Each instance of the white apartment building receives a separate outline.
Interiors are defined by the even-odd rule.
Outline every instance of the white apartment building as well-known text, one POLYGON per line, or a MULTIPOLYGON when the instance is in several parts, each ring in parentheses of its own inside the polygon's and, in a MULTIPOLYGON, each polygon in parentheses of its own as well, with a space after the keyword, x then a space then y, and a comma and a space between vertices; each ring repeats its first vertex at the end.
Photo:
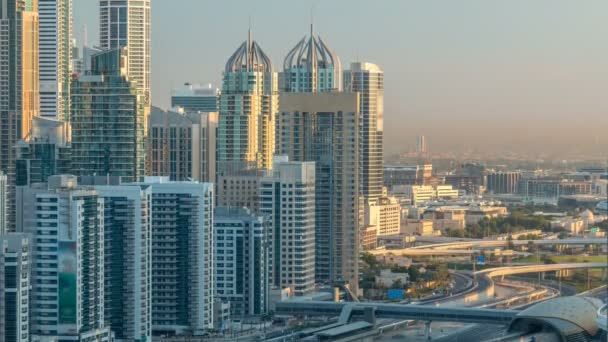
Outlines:
POLYGON ((315 283, 315 162, 289 162, 285 161, 273 164, 274 175, 262 179, 260 193, 260 212, 268 217, 270 225, 269 234, 270 247, 269 251, 270 273, 270 281, 272 285, 281 288, 290 288, 296 296, 304 295, 313 291, 315 283))

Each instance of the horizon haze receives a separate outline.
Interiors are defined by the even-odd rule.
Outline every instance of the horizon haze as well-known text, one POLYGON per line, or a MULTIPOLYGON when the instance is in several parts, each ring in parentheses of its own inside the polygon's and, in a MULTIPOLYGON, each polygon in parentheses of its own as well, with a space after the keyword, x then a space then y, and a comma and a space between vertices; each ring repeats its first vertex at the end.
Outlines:
MULTIPOLYGON (((608 145, 608 103, 605 92, 608 82, 608 46, 605 41, 608 31, 605 15, 608 11, 608 2, 600 0, 579 1, 555 0, 492 2, 481 0, 450 2, 436 0, 375 2, 373 9, 360 0, 311 1, 293 2, 266 0, 257 2, 192 0, 155 0, 152 12, 152 104, 165 108, 169 107, 171 89, 187 82, 221 86, 221 74, 226 60, 246 37, 250 20, 254 38, 269 55, 278 72, 287 53, 308 32, 312 14, 315 33, 321 35, 341 58, 343 69, 348 69, 351 61, 368 61, 379 65, 385 72, 385 155, 413 150, 416 135, 426 135, 431 153, 458 152, 472 150, 481 153, 507 151, 532 157, 550 156, 607 158, 608 145)), ((86 23, 89 45, 98 45, 98 0, 80 0, 74 2, 74 31, 80 47, 82 43, 82 28, 86 23)))

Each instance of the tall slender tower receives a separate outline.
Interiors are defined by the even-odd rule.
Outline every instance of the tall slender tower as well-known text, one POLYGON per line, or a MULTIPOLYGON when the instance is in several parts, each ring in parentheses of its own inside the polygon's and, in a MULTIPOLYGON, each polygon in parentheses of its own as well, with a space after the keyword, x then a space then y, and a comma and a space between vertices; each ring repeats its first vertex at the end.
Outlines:
POLYGON ((8 179, 8 230, 14 230, 15 158, 15 144, 21 139, 27 138, 31 125, 32 117, 37 116, 39 111, 38 44, 38 12, 37 0, 0 0, 0 170, 6 172, 8 179))
POLYGON ((359 201, 359 185, 358 181, 359 159, 359 97, 352 93, 342 93, 342 72, 340 59, 322 39, 314 36, 313 26, 311 25, 310 37, 301 39, 285 58, 281 77, 281 87, 284 92, 281 96, 277 133, 277 152, 289 156, 290 161, 315 161, 315 282, 347 283, 355 290, 358 285, 358 223, 357 216, 359 201))
POLYGON ((150 79, 150 9, 151 11, 150 0, 128 0, 116 1, 100 0, 100 44, 103 49, 112 49, 120 47, 128 47, 128 79, 136 84, 137 92, 143 97, 144 115, 144 132, 147 136, 147 123, 151 108, 150 79))
POLYGON ((271 169, 273 156, 275 151, 275 127, 274 116, 278 109, 278 92, 277 77, 269 57, 264 53, 257 42, 252 40, 250 31, 247 41, 243 42, 228 60, 225 67, 220 102, 219 130, 218 139, 218 165, 220 169, 229 162, 241 162, 245 167, 271 169))
POLYGON ((383 115, 384 111, 383 100, 383 72, 380 67, 374 64, 357 62, 351 64, 351 70, 344 72, 344 86, 346 90, 360 93, 360 151, 361 155, 360 174, 359 178, 361 183, 360 190, 365 201, 376 200, 382 196, 383 176, 383 115))
POLYGON ((72 41, 72 0, 47 0, 39 2, 39 14, 40 28, 39 43, 40 47, 39 66, 40 94, 40 116, 67 121, 69 116, 70 100, 69 95, 72 53, 71 45, 72 41))

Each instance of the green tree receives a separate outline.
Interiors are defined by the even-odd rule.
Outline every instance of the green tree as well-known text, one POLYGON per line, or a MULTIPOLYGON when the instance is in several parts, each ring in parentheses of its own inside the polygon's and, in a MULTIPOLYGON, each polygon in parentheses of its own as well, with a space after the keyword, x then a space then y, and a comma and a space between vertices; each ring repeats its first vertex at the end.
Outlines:
POLYGON ((410 282, 414 282, 419 280, 420 276, 420 274, 419 270, 416 266, 412 265, 408 268, 408 273, 410 281, 410 282))

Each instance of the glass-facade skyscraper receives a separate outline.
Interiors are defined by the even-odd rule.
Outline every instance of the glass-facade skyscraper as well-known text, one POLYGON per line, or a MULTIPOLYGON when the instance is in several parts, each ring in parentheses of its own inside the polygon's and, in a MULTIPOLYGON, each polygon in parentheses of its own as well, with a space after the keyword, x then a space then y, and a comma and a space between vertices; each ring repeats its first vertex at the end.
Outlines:
POLYGON ((15 210, 14 206, 15 180, 15 144, 21 139, 26 138, 30 131, 32 118, 39 114, 39 83, 38 70, 39 37, 38 0, 0 0, 0 171, 7 173, 8 183, 8 230, 15 230, 15 210))
POLYGON ((383 115, 384 111, 383 72, 379 66, 369 63, 356 62, 351 64, 351 68, 344 73, 344 87, 346 91, 360 93, 360 153, 361 157, 360 164, 360 191, 365 201, 375 200, 382 197, 383 175, 383 115))
POLYGON ((268 169, 272 169, 272 161, 275 150, 275 122, 274 118, 278 108, 278 89, 277 76, 269 58, 260 47, 257 42, 252 40, 250 33, 247 41, 243 42, 228 60, 225 67, 220 102, 220 108, 218 142, 218 168, 222 168, 227 162, 241 162, 245 167, 268 169))
MULTIPOLYGON (((151 0, 99 0, 100 8, 100 43, 102 49, 114 49, 120 47, 128 47, 128 79, 135 84, 138 94, 142 97, 144 112, 144 129, 147 128, 147 119, 151 109, 150 78, 150 44, 151 0)), ((143 132, 147 135, 147 129, 143 132)))
POLYGON ((72 133, 72 172, 79 176, 121 176, 124 183, 143 180, 145 162, 144 157, 144 115, 142 97, 126 74, 126 48, 118 48, 96 54, 91 59, 92 69, 90 74, 85 75, 72 82, 71 97, 72 111, 71 115, 72 133))

